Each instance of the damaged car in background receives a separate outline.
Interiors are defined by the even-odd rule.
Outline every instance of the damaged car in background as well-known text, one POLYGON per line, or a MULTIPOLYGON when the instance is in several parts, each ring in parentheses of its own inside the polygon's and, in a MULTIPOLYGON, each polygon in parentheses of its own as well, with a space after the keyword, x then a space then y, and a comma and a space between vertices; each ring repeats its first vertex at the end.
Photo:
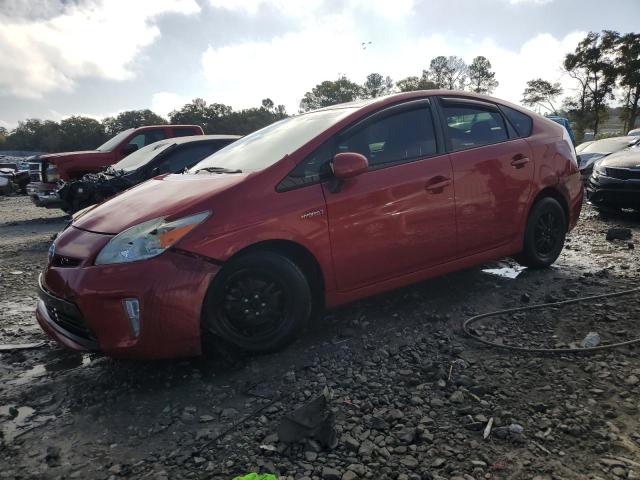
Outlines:
POLYGON ((610 210, 631 209, 640 210, 640 145, 610 155, 596 162, 586 186, 587 198, 592 205, 599 209, 610 210))
POLYGON ((333 307, 439 275, 512 255, 523 265, 536 269, 552 265, 563 249, 566 233, 576 225, 582 205, 583 186, 570 137, 563 126, 515 105, 487 96, 444 90, 410 92, 334 106, 286 118, 242 138, 201 161, 185 174, 158 176, 78 214, 51 245, 48 265, 39 280, 40 299, 35 314, 42 329, 63 345, 81 351, 99 351, 118 357, 164 358, 200 355, 203 344, 218 338, 244 351, 263 352, 278 350, 293 340, 317 309, 333 307))
POLYGON ((576 147, 580 171, 585 179, 592 173, 595 162, 608 156, 614 153, 636 145, 640 143, 640 136, 620 136, 585 142, 582 143, 576 147))
POLYGON ((61 202, 57 193, 59 181, 67 181, 80 178, 87 173, 97 173, 139 149, 154 142, 167 138, 205 134, 199 125, 157 125, 132 128, 122 131, 94 150, 57 153, 39 155, 30 160, 29 167, 31 182, 27 189, 28 194, 35 205, 40 207, 55 208, 61 207, 61 202))
POLYGON ((19 163, 11 162, 6 162, 0 161, 0 194, 9 194, 15 192, 26 193, 26 188, 30 181, 30 176, 28 170, 20 169, 21 165, 19 163))
POLYGON ((62 184, 57 193, 62 203, 61 208, 68 213, 74 213, 89 206, 103 201, 123 191, 158 175, 169 173, 179 173, 193 166, 201 160, 231 143, 241 137, 236 135, 200 135, 196 136, 173 138, 159 141, 146 146, 136 151, 108 168, 103 172, 92 174, 87 174, 79 180, 73 180, 62 184))

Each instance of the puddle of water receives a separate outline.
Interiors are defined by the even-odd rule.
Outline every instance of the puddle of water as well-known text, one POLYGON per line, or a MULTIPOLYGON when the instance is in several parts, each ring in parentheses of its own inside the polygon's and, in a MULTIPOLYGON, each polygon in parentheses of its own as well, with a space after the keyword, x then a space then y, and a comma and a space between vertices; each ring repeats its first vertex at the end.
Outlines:
POLYGON ((0 406, 0 430, 6 442, 11 442, 19 435, 27 429, 30 429, 43 423, 47 422, 56 417, 52 415, 46 415, 38 416, 33 408, 27 406, 17 407, 13 405, 0 406))
POLYGON ((24 385, 44 375, 49 372, 57 372, 69 370, 80 367, 87 367, 91 362, 91 358, 86 354, 84 355, 69 355, 45 364, 39 364, 23 372, 13 379, 6 383, 10 385, 24 385))
POLYGON ((483 269, 482 272, 508 279, 514 279, 518 277, 525 269, 525 267, 502 267, 500 268, 495 268, 483 269))

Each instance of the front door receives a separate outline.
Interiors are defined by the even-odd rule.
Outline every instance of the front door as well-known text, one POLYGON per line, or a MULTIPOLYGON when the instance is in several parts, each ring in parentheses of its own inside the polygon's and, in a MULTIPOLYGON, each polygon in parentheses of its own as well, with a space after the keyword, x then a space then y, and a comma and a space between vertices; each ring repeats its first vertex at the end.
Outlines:
POLYGON ((513 241, 519 235, 526 210, 534 169, 531 149, 526 141, 511 134, 500 111, 490 103, 450 98, 441 101, 455 182, 456 215, 458 227, 458 244, 461 257, 492 249, 513 241))
POLYGON ((456 232, 453 178, 450 160, 436 140, 432 110, 427 99, 390 108, 364 120, 336 140, 336 152, 355 152, 366 155, 370 170, 356 177, 344 180, 338 191, 332 188, 330 182, 322 183, 327 207, 332 253, 337 284, 340 291, 346 291, 445 262, 454 258, 456 251, 456 232))

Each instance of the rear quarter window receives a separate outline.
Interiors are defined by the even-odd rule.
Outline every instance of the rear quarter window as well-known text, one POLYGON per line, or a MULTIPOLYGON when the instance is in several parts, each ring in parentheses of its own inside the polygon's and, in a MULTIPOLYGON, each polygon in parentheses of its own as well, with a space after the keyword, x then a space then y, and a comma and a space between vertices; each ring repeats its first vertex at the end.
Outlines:
POLYGON ((527 137, 531 135, 532 127, 532 119, 527 115, 509 107, 499 105, 504 114, 515 129, 519 137, 527 137))

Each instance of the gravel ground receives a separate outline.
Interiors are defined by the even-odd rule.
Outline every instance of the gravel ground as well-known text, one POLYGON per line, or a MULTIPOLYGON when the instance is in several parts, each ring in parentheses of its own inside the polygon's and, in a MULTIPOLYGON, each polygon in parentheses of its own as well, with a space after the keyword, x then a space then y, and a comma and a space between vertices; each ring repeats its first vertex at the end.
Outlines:
MULTIPOLYGON (((290 479, 553 479, 640 478, 640 434, 639 417, 640 361, 637 348, 629 347, 587 356, 518 354, 482 346, 459 333, 462 321, 475 313, 635 288, 640 268, 633 241, 606 241, 605 234, 611 226, 629 227, 639 236, 638 219, 632 216, 602 217, 587 206, 556 267, 541 271, 522 270, 509 259, 428 281, 325 313, 300 340, 281 353, 245 358, 224 347, 204 358, 169 362, 123 362, 95 355, 76 355, 50 343, 36 350, 0 354, 0 478, 226 478, 253 471, 271 472, 290 479), (274 435, 283 417, 322 393, 326 386, 333 394, 329 403, 337 431, 338 445, 329 451, 313 440, 286 445, 274 435), (489 422, 493 425, 486 440, 483 434, 489 422)), ((34 319, 36 277, 44 266, 50 239, 68 220, 57 211, 35 208, 26 197, 0 197, 0 343, 21 343, 45 340, 34 319)), ((577 345, 592 330, 606 343, 640 337, 638 296, 629 296, 487 319, 474 328, 485 338, 512 345, 558 347, 577 345)))

